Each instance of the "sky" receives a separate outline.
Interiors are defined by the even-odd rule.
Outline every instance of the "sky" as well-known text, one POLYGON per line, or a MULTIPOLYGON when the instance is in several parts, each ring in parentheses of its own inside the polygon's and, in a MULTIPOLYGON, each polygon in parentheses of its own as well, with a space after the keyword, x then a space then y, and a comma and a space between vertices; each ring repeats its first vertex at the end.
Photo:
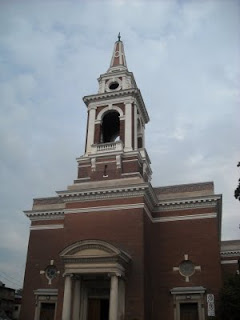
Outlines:
POLYGON ((146 147, 152 163, 153 177, 152 186, 159 186, 208 181, 214 181, 215 193, 223 195, 223 219, 222 236, 223 240, 240 238, 240 203, 233 196, 240 174, 237 164, 240 159, 240 143, 239 139, 240 119, 240 1, 229 0, 203 1, 166 0, 158 1, 129 1, 125 0, 105 1, 8 1, 0 0, 0 180, 0 280, 12 288, 22 288, 29 234, 29 222, 22 210, 31 210, 33 198, 54 196, 56 190, 65 190, 77 176, 77 158, 84 153, 87 108, 82 101, 83 96, 97 93, 98 87, 97 77, 108 70, 114 43, 120 30, 124 44, 128 69, 133 72, 144 99, 151 120, 146 127, 146 147))

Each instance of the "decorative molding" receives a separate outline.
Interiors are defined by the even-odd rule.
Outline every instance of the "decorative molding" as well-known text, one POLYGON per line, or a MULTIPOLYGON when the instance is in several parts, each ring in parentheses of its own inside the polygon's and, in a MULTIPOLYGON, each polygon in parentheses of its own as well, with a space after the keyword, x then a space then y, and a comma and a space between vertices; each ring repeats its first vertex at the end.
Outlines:
POLYGON ((138 161, 139 163, 139 160, 137 158, 135 159, 124 160, 121 162, 134 162, 138 161))
POLYGON ((240 256, 240 249, 235 249, 237 250, 231 250, 221 251, 221 256, 224 257, 231 257, 240 256))
POLYGON ((197 208, 205 206, 203 207, 212 207, 216 205, 216 201, 221 199, 221 197, 216 195, 217 196, 207 196, 195 198, 180 199, 164 200, 158 200, 157 209, 153 210, 156 212, 168 211, 173 210, 180 210, 190 208, 197 208))
POLYGON ((187 294, 201 294, 206 292, 206 288, 202 287, 203 286, 199 286, 197 287, 176 287, 171 289, 170 292, 172 295, 187 294))
POLYGON ((142 208, 144 207, 144 203, 140 203, 136 204, 120 205, 103 206, 93 207, 81 208, 71 209, 67 209, 65 210, 65 214, 69 214, 91 212, 100 212, 105 211, 103 212, 110 211, 122 210, 137 209, 142 208))
POLYGON ((30 226, 30 230, 32 231, 37 230, 47 230, 56 229, 60 229, 64 228, 64 225, 62 224, 50 224, 46 225, 40 225, 30 226))
POLYGON ((24 211, 25 215, 32 221, 43 220, 57 220, 64 219, 64 212, 62 209, 61 211, 57 210, 36 211, 35 211, 34 210, 30 211, 24 211))
POLYGON ((238 264, 238 260, 223 260, 222 259, 221 264, 238 264))
POLYGON ((108 99, 109 100, 115 99, 113 101, 114 104, 116 98, 121 99, 125 97, 129 97, 129 96, 136 99, 138 103, 139 108, 143 117, 145 123, 149 122, 149 118, 142 96, 140 91, 137 87, 132 89, 128 89, 117 91, 92 95, 87 96, 83 97, 83 100, 86 105, 96 106, 95 102, 100 102, 104 101, 108 103, 109 103, 108 99))
POLYGON ((125 197, 130 198, 134 196, 136 196, 143 195, 145 191, 148 186, 147 184, 143 184, 138 186, 120 187, 116 188, 100 189, 93 189, 81 191, 57 191, 57 194, 61 197, 64 202, 70 201, 81 200, 99 199, 114 198, 123 198, 121 197, 127 198, 125 197))
POLYGON ((108 111, 112 111, 114 110, 119 113, 120 117, 124 118, 124 115, 122 109, 119 107, 111 104, 107 104, 109 105, 103 109, 99 112, 95 121, 96 124, 96 121, 101 121, 104 114, 108 111))
POLYGON ((166 217, 152 218, 153 222, 170 222, 179 221, 192 220, 205 219, 216 218, 217 216, 217 214, 215 213, 206 213, 204 214, 187 215, 181 216, 176 216, 166 217))
POLYGON ((45 289, 40 289, 34 290, 34 295, 39 295, 50 296, 54 296, 58 295, 58 289, 47 289, 43 288, 45 289))

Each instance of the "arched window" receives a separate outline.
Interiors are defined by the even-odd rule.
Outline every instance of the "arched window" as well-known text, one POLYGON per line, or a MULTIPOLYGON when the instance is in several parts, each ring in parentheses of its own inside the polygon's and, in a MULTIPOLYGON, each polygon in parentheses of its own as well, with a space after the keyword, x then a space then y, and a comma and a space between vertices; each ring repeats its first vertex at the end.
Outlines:
POLYGON ((102 120, 102 126, 101 130, 102 136, 102 142, 104 143, 117 141, 119 139, 120 131, 120 123, 119 114, 117 111, 113 110, 114 111, 110 111, 105 114, 102 120))

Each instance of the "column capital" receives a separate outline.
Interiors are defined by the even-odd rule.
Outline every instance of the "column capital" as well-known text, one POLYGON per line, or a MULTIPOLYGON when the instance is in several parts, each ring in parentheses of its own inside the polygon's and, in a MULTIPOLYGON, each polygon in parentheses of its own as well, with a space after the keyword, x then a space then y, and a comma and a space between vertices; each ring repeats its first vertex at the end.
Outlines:
POLYGON ((110 277, 115 276, 119 278, 123 276, 122 273, 118 272, 109 272, 108 275, 108 277, 112 278, 110 277))
POLYGON ((129 99, 125 101, 124 102, 125 106, 126 105, 134 103, 134 99, 129 99))
POLYGON ((71 278, 75 275, 71 273, 64 272, 62 276, 63 277, 65 277, 70 276, 71 278))
POLYGON ((88 110, 96 110, 97 108, 97 106, 95 105, 90 104, 88 107, 88 110))
POLYGON ((81 280, 81 275, 77 274, 74 274, 73 277, 74 280, 81 280))

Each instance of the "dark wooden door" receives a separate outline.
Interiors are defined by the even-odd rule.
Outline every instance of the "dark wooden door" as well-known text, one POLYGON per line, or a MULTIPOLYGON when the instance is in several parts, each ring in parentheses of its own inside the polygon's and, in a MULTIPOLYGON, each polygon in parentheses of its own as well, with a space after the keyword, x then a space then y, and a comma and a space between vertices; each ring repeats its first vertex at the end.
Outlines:
POLYGON ((101 316, 101 309, 100 299, 89 299, 88 302, 88 320, 101 320, 100 316, 101 316))
POLYGON ((41 303, 40 320, 54 320, 55 310, 55 303, 41 303))
POLYGON ((181 304, 180 305, 180 320, 199 320, 198 313, 198 304, 196 303, 183 303, 181 304))
POLYGON ((108 299, 104 299, 90 298, 88 301, 88 320, 108 320, 109 318, 109 301, 108 299))

